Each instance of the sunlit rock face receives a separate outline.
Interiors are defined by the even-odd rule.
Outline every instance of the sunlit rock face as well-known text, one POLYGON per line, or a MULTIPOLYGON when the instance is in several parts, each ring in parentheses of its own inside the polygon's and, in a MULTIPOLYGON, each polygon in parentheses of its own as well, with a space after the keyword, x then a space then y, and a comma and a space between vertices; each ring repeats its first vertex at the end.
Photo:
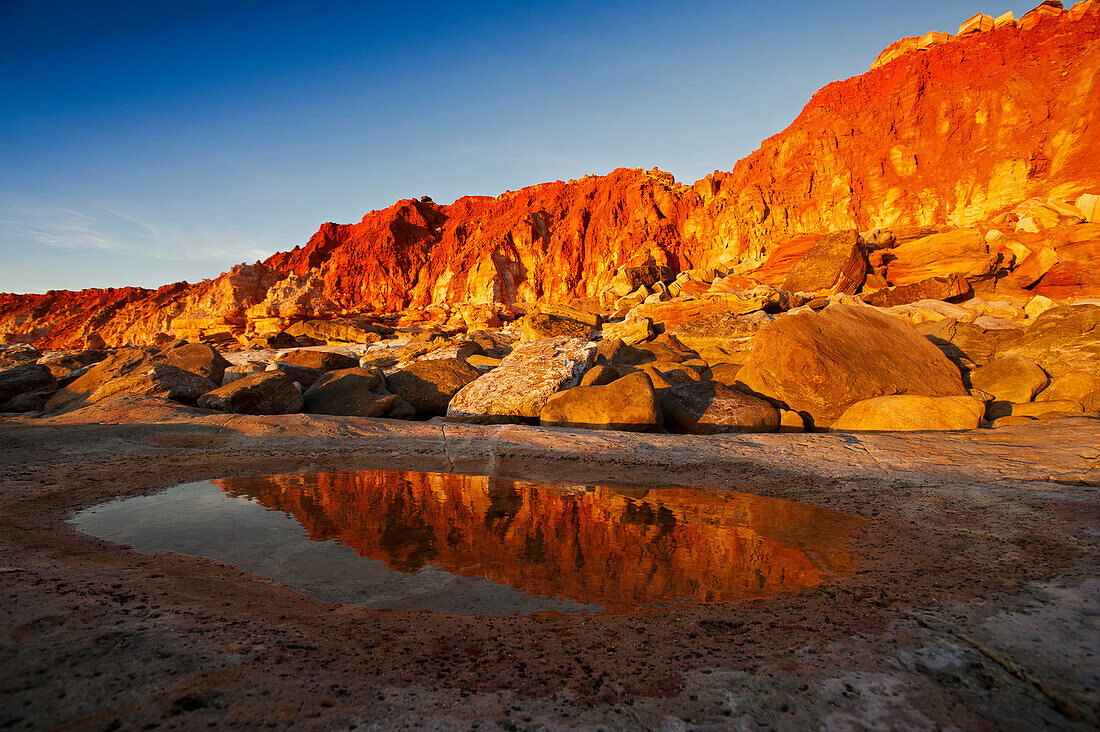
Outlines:
POLYGON ((479 477, 429 473, 372 471, 228 479, 216 482, 226 493, 251 499, 295 518, 315 541, 336 540, 401 572, 414 572, 429 565, 465 576, 481 576, 532 594, 600 604, 611 611, 627 611, 672 601, 723 602, 812 587, 832 576, 853 572, 855 561, 846 541, 863 520, 808 505, 742 494, 680 489, 624 490, 595 486, 553 487, 479 477))
MULTIPOLYGON (((594 296, 610 283, 618 266, 653 263, 677 270, 766 259, 794 242, 811 242, 825 232, 930 225, 968 228, 1031 198, 1071 201, 1100 191, 1100 31, 1100 3, 1080 3, 1063 13, 1048 10, 992 26, 983 20, 960 37, 933 33, 892 46, 869 73, 827 85, 815 94, 792 124, 726 172, 717 172, 689 186, 658 170, 624 169, 571 181, 546 183, 492 197, 464 197, 447 206, 411 198, 368 214, 356 224, 326 224, 303 246, 195 285, 177 284, 154 290, 55 292, 37 296, 0 295, 0 339, 49 347, 79 347, 92 332, 108 345, 143 344, 178 336, 277 332, 290 319, 450 306, 504 308, 594 296)), ((1095 288, 1090 272, 1096 240, 1090 239, 1060 261, 1043 291, 1067 298, 1095 288)), ((797 258, 772 257, 759 282, 779 285, 797 258)))

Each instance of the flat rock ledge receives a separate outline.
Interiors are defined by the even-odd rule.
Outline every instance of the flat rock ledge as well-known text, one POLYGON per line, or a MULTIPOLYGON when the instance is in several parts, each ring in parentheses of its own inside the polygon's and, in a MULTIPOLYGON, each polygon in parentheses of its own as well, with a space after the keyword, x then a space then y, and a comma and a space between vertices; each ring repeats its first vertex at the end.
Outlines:
POLYGON ((239 724, 285 728, 534 728, 913 728, 1090 729, 1100 719, 1100 671, 1096 655, 1100 513, 1100 421, 1084 417, 961 433, 766 434, 697 436, 599 432, 511 425, 494 426, 302 415, 255 416, 219 414, 139 397, 101 403, 52 419, 0 418, 0 592, 6 600, 0 618, 0 726, 92 728, 239 724), (81 507, 190 481, 230 476, 373 468, 435 470, 544 481, 645 487, 689 485, 783 497, 861 516, 868 521, 853 540, 859 569, 814 590, 735 604, 683 604, 638 615, 478 618, 326 605, 216 562, 171 554, 147 556, 76 532, 63 520, 81 507))

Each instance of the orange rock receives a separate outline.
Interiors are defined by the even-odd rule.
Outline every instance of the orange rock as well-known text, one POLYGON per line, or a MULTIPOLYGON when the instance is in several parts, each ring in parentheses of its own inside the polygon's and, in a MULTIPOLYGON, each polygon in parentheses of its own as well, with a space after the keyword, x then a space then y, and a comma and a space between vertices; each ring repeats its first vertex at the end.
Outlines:
MULTIPOLYGON (((814 94, 794 121, 733 167, 686 186, 660 170, 620 169, 605 175, 539 184, 495 197, 470 196, 442 206, 427 199, 405 199, 348 225, 324 224, 305 245, 192 286, 182 282, 155 290, 127 289, 0 296, 0 339, 51 348, 78 347, 94 332, 109 346, 162 342, 181 331, 200 338, 273 334, 285 319, 415 311, 415 322, 448 322, 455 306, 527 310, 531 304, 597 297, 623 266, 668 266, 672 272, 724 263, 764 284, 780 285, 795 262, 822 233, 845 230, 896 230, 933 224, 966 228, 996 217, 1020 202, 1100 189, 1100 97, 1095 69, 1100 66, 1100 9, 1082 2, 1066 13, 1051 1, 1030 12, 1015 30, 1002 29, 960 37, 928 33, 916 43, 923 52, 905 53, 865 74, 829 84, 814 94), (753 272, 746 262, 764 263, 753 272)), ((939 260, 901 245, 884 272, 894 286, 955 273, 970 279, 992 276, 1007 260, 985 262, 978 243, 939 260)), ((1088 274, 1060 253, 1058 262, 1038 284, 1071 293, 1075 282, 1088 282, 1088 274)))

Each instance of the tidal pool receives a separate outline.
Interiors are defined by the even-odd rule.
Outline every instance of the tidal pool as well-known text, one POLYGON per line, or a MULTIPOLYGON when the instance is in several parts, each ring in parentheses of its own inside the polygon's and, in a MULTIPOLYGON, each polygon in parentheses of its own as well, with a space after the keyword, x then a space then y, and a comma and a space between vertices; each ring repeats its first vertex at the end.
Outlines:
POLYGON ((225 479, 180 485, 154 495, 119 499, 81 511, 70 520, 82 531, 148 553, 170 552, 210 558, 274 581, 317 600, 368 607, 494 616, 550 611, 574 614, 635 611, 681 602, 730 602, 809 588, 853 571, 856 561, 847 543, 863 519, 805 504, 747 494, 683 488, 624 489, 587 485, 550 485, 475 476, 409 471, 346 471, 225 479))

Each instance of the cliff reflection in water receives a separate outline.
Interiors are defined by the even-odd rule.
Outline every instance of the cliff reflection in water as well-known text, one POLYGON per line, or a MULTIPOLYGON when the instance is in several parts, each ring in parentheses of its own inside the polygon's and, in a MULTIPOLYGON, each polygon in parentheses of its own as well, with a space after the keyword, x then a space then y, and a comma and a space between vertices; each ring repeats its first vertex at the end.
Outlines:
POLYGON ((414 573, 428 565, 467 577, 482 576, 530 594, 601 604, 610 611, 628 611, 667 601, 721 602, 816 586, 830 575, 850 573, 856 563, 845 542, 863 520, 800 503, 743 494, 685 489, 624 490, 595 486, 551 486, 470 476, 416 472, 365 471, 287 475, 214 481, 227 494, 252 500, 297 519, 313 541, 335 540, 400 572, 414 573))

